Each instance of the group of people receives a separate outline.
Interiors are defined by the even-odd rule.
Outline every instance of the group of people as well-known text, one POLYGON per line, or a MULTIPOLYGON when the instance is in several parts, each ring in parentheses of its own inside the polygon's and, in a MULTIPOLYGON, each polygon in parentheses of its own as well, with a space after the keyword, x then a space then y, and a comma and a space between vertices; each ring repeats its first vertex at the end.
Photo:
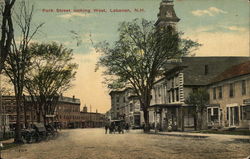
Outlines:
POLYGON ((128 132, 130 127, 128 123, 120 122, 108 122, 110 123, 106 123, 105 128, 105 134, 107 134, 109 130, 109 134, 115 134, 117 131, 120 135, 120 133, 124 134, 124 131, 125 129, 127 133, 128 132))

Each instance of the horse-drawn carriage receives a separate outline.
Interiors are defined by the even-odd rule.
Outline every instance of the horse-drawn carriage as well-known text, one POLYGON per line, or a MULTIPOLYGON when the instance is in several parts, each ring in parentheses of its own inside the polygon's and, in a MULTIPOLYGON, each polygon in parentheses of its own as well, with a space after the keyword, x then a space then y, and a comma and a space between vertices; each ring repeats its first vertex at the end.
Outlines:
POLYGON ((125 121, 123 120, 112 120, 110 121, 109 132, 111 133, 115 133, 116 132, 120 133, 124 133, 125 121))
POLYGON ((57 136, 58 133, 56 128, 51 124, 44 125, 44 123, 32 123, 30 127, 26 129, 22 129, 21 134, 21 135, 23 142, 31 143, 33 142, 37 142, 51 138, 57 136))

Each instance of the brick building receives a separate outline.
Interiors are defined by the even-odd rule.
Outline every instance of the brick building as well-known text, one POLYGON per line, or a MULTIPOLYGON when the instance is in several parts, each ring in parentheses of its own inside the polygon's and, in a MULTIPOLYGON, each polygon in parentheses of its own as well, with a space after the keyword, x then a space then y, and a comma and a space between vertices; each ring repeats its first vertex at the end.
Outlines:
MULTIPOLYGON (((81 105, 80 101, 81 100, 74 97, 66 97, 60 96, 56 105, 55 112, 54 114, 46 115, 54 120, 50 120, 61 124, 62 128, 79 128, 86 127, 86 122, 91 123, 92 123, 90 127, 101 127, 104 125, 105 119, 104 115, 100 113, 87 112, 81 112, 80 109, 80 105, 81 105)), ((27 124, 38 121, 37 120, 37 115, 34 108, 33 108, 31 100, 29 96, 26 96, 23 101, 21 105, 21 111, 20 115, 21 123, 21 127, 23 128, 25 127, 25 123, 27 124)), ((2 106, 9 122, 10 129, 14 129, 15 128, 16 118, 16 101, 15 96, 2 96, 2 106)))

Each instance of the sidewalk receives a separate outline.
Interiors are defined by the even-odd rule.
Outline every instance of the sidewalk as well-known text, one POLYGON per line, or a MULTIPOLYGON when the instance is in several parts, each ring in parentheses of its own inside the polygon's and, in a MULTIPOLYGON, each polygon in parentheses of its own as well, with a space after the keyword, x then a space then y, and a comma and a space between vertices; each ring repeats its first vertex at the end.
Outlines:
POLYGON ((14 138, 10 138, 12 139, 4 140, 0 141, 0 143, 5 144, 13 143, 14 142, 14 138))
POLYGON ((202 133, 188 132, 162 132, 158 131, 156 134, 154 130, 152 130, 151 129, 150 134, 154 134, 170 136, 182 137, 199 138, 206 138, 220 140, 230 140, 228 141, 237 140, 239 141, 242 140, 250 143, 250 136, 242 135, 235 135, 219 134, 202 133))

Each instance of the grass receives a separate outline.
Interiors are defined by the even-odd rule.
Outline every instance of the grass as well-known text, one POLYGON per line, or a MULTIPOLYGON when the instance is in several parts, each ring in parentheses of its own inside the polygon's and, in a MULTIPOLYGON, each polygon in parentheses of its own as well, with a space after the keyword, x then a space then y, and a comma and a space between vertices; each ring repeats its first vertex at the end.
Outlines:
POLYGON ((203 133, 216 134, 220 134, 235 135, 246 135, 250 136, 250 130, 245 130, 247 129, 242 130, 244 129, 240 130, 239 128, 239 130, 235 129, 237 130, 232 130, 230 131, 226 130, 222 131, 218 130, 203 130, 199 132, 203 133))

